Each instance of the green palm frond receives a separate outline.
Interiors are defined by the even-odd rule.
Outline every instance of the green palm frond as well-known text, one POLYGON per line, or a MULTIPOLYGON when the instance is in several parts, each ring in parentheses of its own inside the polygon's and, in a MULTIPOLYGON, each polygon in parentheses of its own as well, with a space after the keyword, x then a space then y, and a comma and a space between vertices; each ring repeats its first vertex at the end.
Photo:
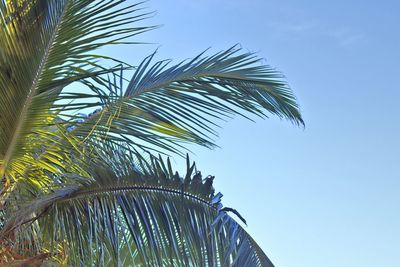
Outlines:
MULTIPOLYGON (((105 107, 94 113, 76 128, 74 134, 83 138, 91 133, 94 137, 105 138, 109 141, 118 140, 130 143, 136 147, 162 149, 172 152, 180 152, 182 143, 194 143, 210 147, 214 146, 212 138, 215 134, 216 121, 238 114, 242 115, 253 114, 263 117, 271 114, 288 119, 297 124, 304 124, 293 93, 282 79, 282 75, 269 66, 257 64, 261 60, 251 53, 242 53, 240 48, 236 46, 211 56, 199 55, 193 59, 171 67, 169 61, 161 61, 151 64, 154 53, 146 58, 138 67, 124 92, 119 96, 113 95, 109 98, 105 93, 98 96, 106 102, 105 107)), ((110 87, 118 87, 120 83, 110 85, 110 87)))
MULTIPOLYGON (((73 81, 79 80, 87 76, 95 76, 99 73, 96 69, 96 62, 100 59, 111 59, 104 56, 93 54, 93 50, 106 45, 125 43, 123 40, 130 36, 138 34, 150 29, 149 27, 132 27, 126 26, 143 19, 148 15, 140 11, 138 4, 122 8, 123 1, 85 0, 36 0, 32 1, 0 1, 0 86, 2 93, 0 100, 0 111, 2 124, 0 128, 0 174, 8 179, 16 180, 18 175, 13 172, 13 158, 32 152, 28 150, 26 144, 30 134, 36 134, 37 130, 51 138, 55 133, 46 133, 43 128, 55 123, 47 119, 54 113, 52 104, 57 98, 64 87, 73 81)), ((19 165, 30 164, 33 162, 18 162, 19 165)), ((104 73, 104 69, 99 72, 104 73)))
POLYGON ((102 164, 92 168, 90 179, 77 178, 78 184, 68 186, 57 190, 53 193, 33 201, 8 221, 2 232, 3 239, 13 233, 18 233, 20 240, 18 244, 32 243, 32 231, 40 239, 52 241, 40 242, 41 246, 30 247, 30 251, 36 250, 37 255, 47 252, 57 261, 58 249, 61 245, 64 250, 68 250, 73 264, 89 266, 107 265, 140 266, 154 265, 161 266, 272 266, 267 257, 244 230, 221 207, 220 194, 215 195, 212 184, 214 177, 210 176, 203 179, 200 173, 195 170, 195 165, 188 162, 186 175, 182 177, 173 172, 169 160, 154 159, 149 163, 141 162, 138 167, 132 164, 132 158, 125 155, 111 152, 108 156, 108 166, 102 164))

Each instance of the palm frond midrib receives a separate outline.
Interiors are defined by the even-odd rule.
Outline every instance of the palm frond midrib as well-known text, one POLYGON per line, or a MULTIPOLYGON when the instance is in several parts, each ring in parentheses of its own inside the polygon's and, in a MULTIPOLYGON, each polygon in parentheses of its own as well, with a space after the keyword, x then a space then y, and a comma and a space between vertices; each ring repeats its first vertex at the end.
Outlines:
POLYGON ((53 46, 64 17, 66 11, 68 7, 69 2, 68 0, 64 2, 61 14, 60 14, 53 30, 50 35, 50 37, 46 46, 44 49, 42 57, 37 68, 36 74, 34 76, 30 87, 24 104, 17 121, 15 124, 15 129, 5 153, 3 161, 2 171, 5 171, 14 151, 19 138, 22 133, 22 129, 26 119, 26 116, 28 112, 35 95, 37 94, 38 86, 40 82, 41 76, 44 70, 46 65, 53 46))
POLYGON ((178 196, 183 196, 188 199, 200 202, 216 210, 218 210, 210 201, 195 195, 186 191, 182 184, 182 190, 171 187, 160 185, 161 186, 149 185, 150 186, 142 185, 138 185, 132 184, 130 185, 126 184, 124 185, 110 186, 88 189, 78 190, 72 193, 67 197, 60 202, 67 201, 73 199, 80 198, 93 197, 100 194, 110 194, 108 193, 123 194, 124 192, 143 191, 147 191, 172 194, 178 196))

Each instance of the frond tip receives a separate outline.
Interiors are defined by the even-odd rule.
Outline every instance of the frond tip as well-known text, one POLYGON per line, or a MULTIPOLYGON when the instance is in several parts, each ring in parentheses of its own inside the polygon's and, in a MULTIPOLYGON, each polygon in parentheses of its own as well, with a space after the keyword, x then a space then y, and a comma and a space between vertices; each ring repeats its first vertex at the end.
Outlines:
MULTIPOLYGON (((171 61, 161 61, 151 64, 154 54, 146 58, 139 66, 132 78, 126 90, 125 96, 133 98, 146 93, 153 93, 157 95, 168 95, 173 100, 182 94, 197 95, 198 98, 206 100, 217 105, 222 112, 241 114, 243 111, 263 116, 268 113, 291 120, 296 124, 304 124, 296 99, 288 85, 283 79, 283 75, 268 65, 261 64, 262 59, 258 58, 255 53, 243 53, 239 47, 236 45, 231 48, 211 56, 204 56, 204 52, 190 60, 184 61, 174 66, 170 66, 171 61), (232 105, 238 109, 234 110, 227 108, 224 104, 232 105)), ((187 106, 200 108, 204 103, 199 101, 199 105, 187 106)), ((211 105, 210 107, 218 108, 211 105)))

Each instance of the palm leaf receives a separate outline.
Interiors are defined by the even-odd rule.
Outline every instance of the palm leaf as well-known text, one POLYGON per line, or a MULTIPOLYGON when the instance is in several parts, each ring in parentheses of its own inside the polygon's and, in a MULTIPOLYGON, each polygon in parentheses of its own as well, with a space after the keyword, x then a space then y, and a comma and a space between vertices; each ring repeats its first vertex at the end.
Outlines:
MULTIPOLYGON (((216 134, 215 129, 217 121, 236 114, 242 115, 246 117, 248 113, 264 117, 271 114, 288 119, 296 124, 304 124, 294 96, 280 74, 269 66, 256 64, 260 61, 254 54, 241 52, 240 48, 236 46, 211 56, 199 55, 193 59, 171 67, 169 61, 161 61, 151 64, 154 54, 146 58, 137 68, 124 93, 109 97, 105 94, 99 94, 99 98, 105 101, 104 107, 93 113, 87 118, 74 130, 74 134, 80 138, 84 138, 91 134, 95 139, 104 138, 110 141, 119 140, 147 150, 152 149, 163 149, 169 152, 181 152, 181 143, 194 143, 209 147, 214 146, 213 138, 216 134)), ((110 87, 121 87, 120 83, 110 81, 110 87)))
POLYGON ((221 210, 220 194, 215 195, 212 185, 213 177, 209 176, 203 180, 200 173, 194 171, 195 167, 188 162, 188 171, 184 178, 173 172, 169 160, 165 163, 162 159, 154 159, 149 163, 143 162, 133 166, 131 157, 110 151, 107 166, 97 164, 93 170, 91 179, 76 178, 83 184, 70 185, 32 202, 14 216, 2 230, 2 239, 17 232, 20 239, 17 244, 26 244, 32 241, 33 231, 37 236, 39 246, 31 245, 30 250, 40 254, 47 250, 55 261, 60 254, 56 248, 62 247, 69 252, 71 265, 100 266, 119 265, 126 266, 157 265, 188 266, 272 266, 267 257, 245 231, 225 211, 221 210))
MULTIPOLYGON (((42 136, 47 134, 49 139, 55 132, 46 133, 43 129, 55 123, 47 118, 54 115, 54 109, 53 104, 65 86, 74 81, 79 80, 87 76, 95 76, 100 73, 95 70, 98 59, 109 59, 101 55, 91 54, 93 50, 106 45, 122 43, 128 37, 146 31, 150 27, 127 27, 128 24, 144 19, 147 15, 142 13, 137 4, 129 6, 124 8, 120 7, 124 1, 88 0, 37 0, 24 2, 14 1, 0 1, 0 87, 2 91, 0 102, 1 125, 0 130, 0 174, 8 180, 16 180, 21 173, 15 173, 14 158, 20 158, 16 165, 26 165, 34 162, 22 162, 20 156, 31 152, 26 145, 30 135, 41 131, 42 136)), ((59 140, 60 136, 52 139, 59 140)), ((99 72, 104 74, 104 69, 99 72)))

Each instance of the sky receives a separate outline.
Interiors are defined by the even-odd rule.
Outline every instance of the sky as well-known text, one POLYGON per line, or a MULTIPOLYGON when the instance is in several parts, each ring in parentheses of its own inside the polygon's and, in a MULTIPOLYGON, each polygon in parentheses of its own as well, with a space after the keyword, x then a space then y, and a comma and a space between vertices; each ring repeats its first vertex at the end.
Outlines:
MULTIPOLYGON (((212 150, 194 147, 192 157, 203 174, 215 174, 215 188, 224 194, 223 203, 238 210, 248 222, 246 229, 257 241, 277 267, 396 267, 400 266, 400 154, 399 86, 400 38, 400 3, 396 1, 352 1, 206 0, 152 0, 144 4, 148 11, 157 10, 156 15, 143 23, 147 25, 163 25, 158 29, 139 36, 134 40, 152 43, 112 49, 115 55, 132 64, 138 63, 147 55, 158 48, 158 59, 173 58, 175 62, 192 57, 210 47, 209 54, 228 48, 238 43, 247 51, 255 52, 269 64, 285 74, 287 80, 298 99, 306 125, 304 129, 273 117, 265 120, 255 118, 255 123, 239 117, 222 124, 217 141, 220 148, 212 150)), ((176 165, 183 166, 183 159, 175 158, 176 165)))

